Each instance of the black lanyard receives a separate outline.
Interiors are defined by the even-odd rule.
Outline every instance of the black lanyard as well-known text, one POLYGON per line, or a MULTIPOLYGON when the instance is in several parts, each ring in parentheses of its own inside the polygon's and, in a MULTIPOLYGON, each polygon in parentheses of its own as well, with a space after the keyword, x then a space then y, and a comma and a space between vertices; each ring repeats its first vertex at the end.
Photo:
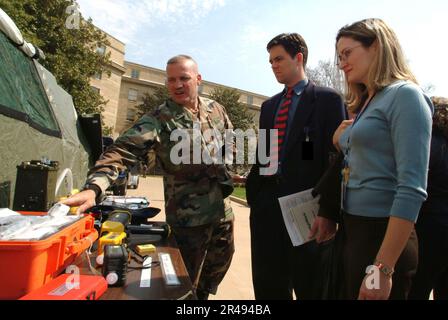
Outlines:
MULTIPOLYGON (((368 101, 364 108, 358 113, 351 127, 352 127, 350 133, 348 137, 347 144, 347 148, 345 154, 345 162, 347 162, 347 159, 350 148, 350 142, 352 131, 354 126, 365 112, 369 106, 371 102, 374 98, 376 94, 374 94, 368 101)), ((348 165, 348 163, 345 164, 348 165)))
POLYGON ((343 209, 346 198, 346 187, 347 187, 350 174, 350 169, 348 163, 348 156, 350 149, 350 139, 352 132, 354 126, 367 109, 371 102, 375 96, 375 93, 369 100, 366 105, 361 112, 358 113, 352 125, 352 126, 347 142, 347 148, 345 152, 343 163, 342 177, 341 186, 341 209, 343 209))

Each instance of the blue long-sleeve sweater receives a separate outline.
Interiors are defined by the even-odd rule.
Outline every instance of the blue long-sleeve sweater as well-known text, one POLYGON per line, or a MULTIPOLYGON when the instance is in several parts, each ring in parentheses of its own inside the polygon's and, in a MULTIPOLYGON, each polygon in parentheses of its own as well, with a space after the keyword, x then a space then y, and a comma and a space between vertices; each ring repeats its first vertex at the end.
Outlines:
POLYGON ((355 124, 346 129, 340 138, 339 143, 347 157, 350 174, 344 205, 344 210, 350 214, 369 217, 383 217, 394 216, 415 222, 422 204, 428 196, 426 192, 432 121, 432 103, 419 87, 408 82, 398 81, 377 93, 355 124))

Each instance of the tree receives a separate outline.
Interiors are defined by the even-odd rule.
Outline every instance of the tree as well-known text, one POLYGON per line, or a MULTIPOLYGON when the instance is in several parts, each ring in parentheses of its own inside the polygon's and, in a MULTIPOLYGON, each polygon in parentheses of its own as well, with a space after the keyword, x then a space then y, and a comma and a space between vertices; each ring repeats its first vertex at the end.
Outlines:
POLYGON ((96 52, 97 48, 109 45, 105 34, 93 26, 91 19, 85 21, 77 10, 71 13, 79 16, 80 23, 70 30, 65 24, 70 17, 69 7, 74 8, 77 4, 75 0, 0 0, 0 6, 13 20, 21 31, 25 39, 42 49, 45 55, 45 60, 38 61, 54 75, 59 85, 63 88, 72 96, 76 110, 80 114, 99 113, 103 111, 106 102, 99 93, 93 90, 90 85, 91 77, 98 73, 106 72, 106 65, 110 62, 109 55, 104 55, 96 52))
POLYGON ((136 106, 137 110, 138 117, 140 117, 149 112, 153 112, 156 108, 165 102, 169 97, 168 90, 164 86, 162 87, 157 87, 153 93, 148 92, 144 94, 142 104, 136 106))
MULTIPOLYGON (((228 115, 232 123, 235 130, 239 129, 243 131, 250 129, 257 129, 253 120, 253 116, 248 110, 247 106, 239 101, 241 96, 236 89, 220 88, 215 88, 211 93, 211 98, 219 103, 225 107, 228 115)), ((244 158, 244 164, 232 166, 232 171, 242 174, 248 171, 250 167, 248 163, 248 157, 246 156, 244 158)), ((244 141, 244 154, 248 155, 248 141, 244 141)))
POLYGON ((329 87, 334 89, 341 94, 344 92, 343 82, 341 78, 340 73, 336 65, 329 60, 324 61, 320 60, 316 68, 307 68, 306 73, 307 71, 307 77, 317 85, 322 86, 329 87))
POLYGON ((224 106, 231 121, 235 129, 240 129, 243 131, 254 128, 253 116, 248 110, 247 106, 239 101, 241 96, 236 89, 220 88, 215 88, 211 93, 210 97, 219 103, 224 106))

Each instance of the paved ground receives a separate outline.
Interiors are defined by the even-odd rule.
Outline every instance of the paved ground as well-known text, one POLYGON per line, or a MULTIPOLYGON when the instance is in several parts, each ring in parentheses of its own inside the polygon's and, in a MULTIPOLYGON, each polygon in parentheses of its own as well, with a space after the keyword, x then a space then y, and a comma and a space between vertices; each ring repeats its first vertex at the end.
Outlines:
MULTIPOLYGON (((216 296, 212 296, 211 299, 216 300, 254 300, 254 295, 252 286, 251 275, 250 242, 249 221, 249 208, 236 202, 232 202, 232 206, 235 214, 235 243, 236 251, 233 258, 232 264, 229 270, 219 288, 216 296)), ((135 190, 128 190, 128 195, 133 196, 146 196, 150 201, 152 206, 163 209, 153 220, 164 221, 165 219, 163 185, 162 178, 158 177, 140 178, 139 188, 135 190)))

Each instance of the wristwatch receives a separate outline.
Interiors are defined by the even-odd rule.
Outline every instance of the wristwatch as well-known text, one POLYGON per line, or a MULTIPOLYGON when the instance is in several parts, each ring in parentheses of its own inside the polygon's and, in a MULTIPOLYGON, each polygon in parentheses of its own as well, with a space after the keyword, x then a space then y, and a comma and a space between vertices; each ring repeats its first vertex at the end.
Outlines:
POLYGON ((374 264, 382 273, 388 277, 391 277, 393 275, 394 271, 394 269, 389 267, 383 263, 379 261, 375 261, 374 264))

